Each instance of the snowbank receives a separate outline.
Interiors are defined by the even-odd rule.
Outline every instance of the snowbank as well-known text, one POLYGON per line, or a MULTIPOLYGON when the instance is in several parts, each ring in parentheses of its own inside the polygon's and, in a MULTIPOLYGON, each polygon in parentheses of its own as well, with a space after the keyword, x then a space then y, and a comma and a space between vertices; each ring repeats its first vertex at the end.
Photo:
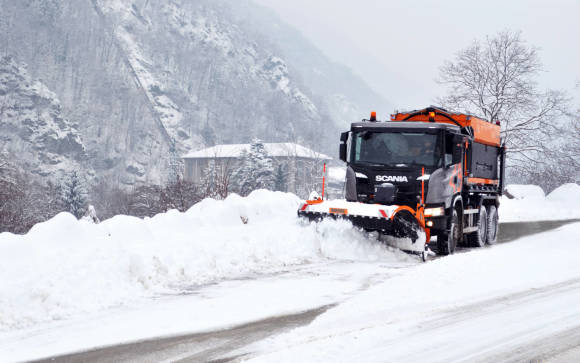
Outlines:
POLYGON ((548 201, 555 203, 565 203, 569 205, 580 205, 580 185, 573 183, 568 183, 559 187, 550 193, 547 197, 548 201))
POLYGON ((545 198, 545 194, 541 187, 534 185, 527 185, 511 184, 506 186, 506 194, 509 194, 514 197, 514 199, 520 200, 525 199, 531 199, 542 200, 545 198))
POLYGON ((557 220, 576 219, 580 218, 580 186, 569 182, 552 191, 547 197, 539 186, 531 185, 508 185, 506 188, 507 192, 515 198, 510 200, 505 194, 501 199, 501 205, 499 211, 500 222, 536 221, 545 220, 557 220))
POLYGON ((340 259, 364 261, 384 261, 410 258, 384 246, 351 228, 347 222, 327 221, 317 226, 296 219, 299 198, 287 193, 256 191, 246 198, 233 195, 222 201, 207 199, 195 205, 185 213, 170 211, 145 220, 127 216, 117 216, 98 225, 76 220, 72 215, 63 213, 44 223, 36 225, 27 235, 19 236, 6 233, 0 234, 0 331, 26 327, 44 321, 64 319, 121 305, 129 306, 146 297, 184 292, 197 285, 256 274, 275 272, 296 265, 327 259, 340 259))

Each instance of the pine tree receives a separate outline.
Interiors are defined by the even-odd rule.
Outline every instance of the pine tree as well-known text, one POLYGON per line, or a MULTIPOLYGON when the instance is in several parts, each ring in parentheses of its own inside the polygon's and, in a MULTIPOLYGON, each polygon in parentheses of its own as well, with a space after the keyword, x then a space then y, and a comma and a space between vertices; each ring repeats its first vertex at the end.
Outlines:
POLYGON ((64 210, 71 213, 77 218, 81 218, 85 213, 87 206, 87 193, 84 181, 77 171, 72 171, 63 181, 61 187, 61 199, 64 210))
POLYGON ((255 180, 255 185, 254 189, 264 189, 273 190, 275 185, 275 175, 273 161, 268 155, 262 142, 256 139, 251 145, 249 154, 252 162, 255 180))
POLYGON ((243 196, 247 195, 251 191, 253 186, 252 179, 252 169, 250 161, 249 153, 245 150, 240 154, 240 162, 238 166, 234 171, 232 175, 232 182, 234 191, 243 196))
POLYGON ((238 193, 244 196, 257 189, 266 189, 273 190, 275 187, 275 175, 273 161, 268 155, 263 144, 260 140, 256 139, 251 144, 249 152, 244 151, 241 156, 241 162, 239 166, 234 172, 232 178, 234 181, 234 185, 238 193))

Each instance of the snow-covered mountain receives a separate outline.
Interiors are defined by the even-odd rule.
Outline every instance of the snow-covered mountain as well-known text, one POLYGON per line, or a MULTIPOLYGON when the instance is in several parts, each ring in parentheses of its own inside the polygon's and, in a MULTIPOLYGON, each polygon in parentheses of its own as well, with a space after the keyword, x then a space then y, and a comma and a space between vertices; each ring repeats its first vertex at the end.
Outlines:
POLYGON ((75 124, 71 123, 63 117, 60 101, 42 82, 31 79, 27 72, 24 64, 18 64, 10 57, 2 57, 0 61, 0 141, 4 147, 2 151, 10 153, 11 159, 32 173, 41 176, 52 176, 58 178, 66 171, 74 168, 79 169, 86 158, 85 148, 75 124))
POLYGON ((218 143, 249 142, 254 136, 272 142, 297 141, 325 153, 336 149, 338 131, 347 127, 348 122, 366 115, 370 106, 383 106, 387 103, 347 69, 330 61, 295 30, 284 24, 270 11, 247 0, 171 0, 154 2, 147 0, 34 0, 23 2, 0 0, 0 53, 26 63, 33 78, 39 79, 60 99, 62 116, 77 125, 87 153, 87 166, 96 170, 96 175, 124 185, 165 182, 172 159, 185 152, 218 143))

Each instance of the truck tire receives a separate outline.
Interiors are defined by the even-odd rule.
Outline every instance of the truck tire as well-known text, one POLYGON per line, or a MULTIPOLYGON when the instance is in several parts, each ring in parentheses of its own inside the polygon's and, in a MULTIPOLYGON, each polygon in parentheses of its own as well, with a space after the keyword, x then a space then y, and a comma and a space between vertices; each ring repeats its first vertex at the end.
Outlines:
POLYGON ((437 237, 437 253, 440 255, 446 255, 453 254, 457 245, 459 238, 459 234, 460 230, 458 214, 457 209, 453 208, 452 214, 450 222, 450 227, 448 232, 439 234, 437 237))
POLYGON ((492 245, 497 242, 497 234, 499 229, 498 216, 498 211, 496 206, 492 205, 488 208, 487 223, 487 244, 492 245))
POLYGON ((477 227, 478 227, 477 231, 468 234, 468 240, 471 247, 484 247, 487 241, 488 219, 486 207, 482 205, 479 210, 478 216, 477 227))

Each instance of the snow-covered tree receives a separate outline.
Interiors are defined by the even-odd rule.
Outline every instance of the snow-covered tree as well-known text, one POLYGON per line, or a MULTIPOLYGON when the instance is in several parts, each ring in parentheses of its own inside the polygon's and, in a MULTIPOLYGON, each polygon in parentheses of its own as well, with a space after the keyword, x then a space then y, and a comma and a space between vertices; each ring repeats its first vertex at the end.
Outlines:
POLYGON ((269 157, 262 142, 256 139, 251 145, 249 155, 250 159, 254 165, 256 189, 268 189, 272 190, 274 188, 275 180, 274 167, 272 158, 269 157))
POLYGON ((173 139, 173 143, 170 147, 169 154, 169 169, 168 182, 169 184, 176 183, 183 178, 183 162, 179 156, 175 145, 175 141, 173 139))
POLYGON ((85 214, 88 202, 87 201, 87 193, 84 180, 80 174, 76 171, 72 171, 64 178, 61 184, 61 200, 64 210, 74 215, 75 217, 80 218, 85 214))
POLYGON ((241 156, 241 160, 239 166, 233 173, 232 177, 236 191, 240 194, 244 196, 257 189, 263 189, 274 190, 275 186, 275 172, 272 158, 269 157, 263 143, 255 138, 250 147, 249 152, 244 151, 241 156))

